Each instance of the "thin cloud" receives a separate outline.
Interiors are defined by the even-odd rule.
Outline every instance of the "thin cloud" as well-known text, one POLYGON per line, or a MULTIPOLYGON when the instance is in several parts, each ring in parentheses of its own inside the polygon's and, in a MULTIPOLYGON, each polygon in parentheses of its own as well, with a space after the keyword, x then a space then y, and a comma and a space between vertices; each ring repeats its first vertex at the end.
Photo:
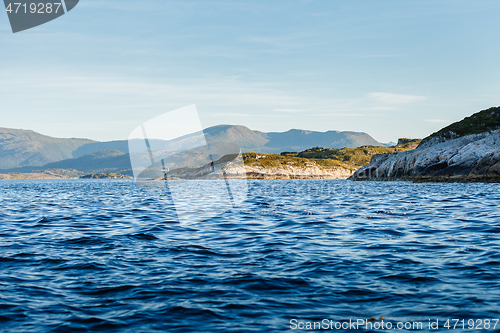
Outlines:
POLYGON ((428 98, 424 96, 412 95, 398 94, 379 92, 374 92, 367 94, 370 99, 376 102, 384 104, 401 105, 411 104, 425 100, 428 98))
POLYGON ((447 123, 450 121, 443 119, 425 119, 424 121, 432 123, 447 123))
POLYGON ((273 111, 287 113, 300 113, 305 112, 310 110, 306 109, 293 109, 278 108, 273 110, 273 111))
POLYGON ((319 114, 310 114, 307 116, 322 116, 320 117, 329 116, 333 116, 352 117, 363 117, 370 116, 368 117, 377 116, 385 116, 385 114, 361 113, 333 113, 327 114, 321 113, 319 114))

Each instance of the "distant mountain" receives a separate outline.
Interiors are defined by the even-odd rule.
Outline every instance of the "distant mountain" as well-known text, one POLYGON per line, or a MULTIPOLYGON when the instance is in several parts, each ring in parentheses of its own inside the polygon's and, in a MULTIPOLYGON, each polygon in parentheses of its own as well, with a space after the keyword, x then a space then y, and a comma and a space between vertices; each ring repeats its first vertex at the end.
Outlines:
MULTIPOLYGON (((284 151, 302 151, 315 146, 319 146, 327 148, 343 148, 345 147, 354 148, 366 145, 383 145, 364 132, 335 131, 319 132, 293 129, 286 132, 273 132, 267 133, 258 131, 254 131, 244 126, 236 125, 220 125, 206 128, 203 132, 208 143, 220 142, 230 142, 236 144, 245 152, 272 153, 280 153, 284 151)), ((101 150, 118 150, 124 153, 128 153, 128 143, 125 139, 121 141, 101 142, 96 142, 85 145, 81 147, 74 152, 74 157, 78 157, 101 150)), ((203 138, 201 131, 175 139, 171 141, 167 144, 163 143, 165 150, 177 150, 181 147, 185 147, 184 149, 195 146, 195 143, 200 143, 203 138)), ((160 140, 151 140, 158 145, 161 145, 160 140)))
POLYGON ((208 143, 219 142, 231 142, 237 145, 241 148, 248 149, 259 147, 263 149, 269 141, 266 136, 266 133, 251 130, 245 126, 235 125, 220 125, 216 126, 210 127, 204 130, 205 137, 208 143))
POLYGON ((119 151, 123 153, 128 153, 128 140, 116 140, 118 141, 100 142, 96 142, 88 143, 78 148, 72 152, 72 157, 77 158, 81 157, 85 155, 94 153, 98 151, 111 150, 119 151))
POLYGON ((343 132, 337 131, 319 132, 293 129, 282 133, 276 132, 266 133, 265 136, 269 140, 264 147, 278 149, 274 152, 291 151, 302 151, 315 146, 318 146, 326 148, 342 148, 346 147, 351 148, 368 145, 382 145, 378 141, 374 140, 371 136, 365 133, 357 132, 343 132))
POLYGON ((77 158, 68 159, 47 164, 41 167, 33 166, 3 170, 3 172, 29 173, 34 171, 55 169, 76 170, 89 174, 108 173, 112 172, 132 176, 131 165, 129 155, 116 150, 105 150, 96 152, 77 158))
MULTIPOLYGON (((179 151, 198 146, 204 145, 205 141, 212 144, 216 142, 230 142, 237 145, 245 152, 272 153, 278 154, 284 151, 302 151, 312 147, 319 146, 327 148, 341 148, 348 147, 353 148, 365 145, 382 145, 367 134, 360 132, 341 132, 337 131, 319 132, 293 129, 286 132, 275 132, 267 133, 251 130, 245 126, 231 125, 219 125, 207 128, 203 131, 186 135, 170 141, 156 140, 150 140, 150 145, 157 151, 179 151)), ((32 131, 0 128, 0 169, 10 169, 28 166, 45 166, 51 163, 75 158, 79 158, 102 151, 117 151, 125 154, 129 154, 129 141, 123 140, 101 142, 85 139, 60 139, 42 135, 32 131)), ((137 140, 138 145, 143 142, 141 140, 137 140)), ((94 159, 101 155, 94 155, 94 159)), ((118 172, 113 169, 109 172, 118 172)))
POLYGON ((72 153, 81 146, 94 142, 94 141, 86 139, 60 139, 42 135, 33 131, 16 129, 0 128, 0 169, 5 169, 26 166, 41 166, 51 162, 59 161, 73 157, 72 153))

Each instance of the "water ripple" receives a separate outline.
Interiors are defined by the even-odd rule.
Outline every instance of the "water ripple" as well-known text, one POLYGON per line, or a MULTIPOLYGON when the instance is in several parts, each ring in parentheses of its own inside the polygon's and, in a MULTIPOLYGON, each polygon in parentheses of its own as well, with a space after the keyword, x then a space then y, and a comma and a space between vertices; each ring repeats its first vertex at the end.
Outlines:
POLYGON ((99 331, 122 332, 170 331, 203 332, 236 331, 287 331, 290 327, 290 319, 321 320, 326 318, 339 321, 383 316, 394 321, 422 321, 453 318, 499 318, 500 282, 500 213, 498 209, 500 184, 416 184, 401 182, 375 183, 325 180, 249 181, 249 198, 240 206, 196 225, 182 226, 176 221, 172 203, 162 191, 155 192, 137 187, 130 180, 117 181, 0 181, 2 209, 0 215, 0 332, 78 332, 99 331))

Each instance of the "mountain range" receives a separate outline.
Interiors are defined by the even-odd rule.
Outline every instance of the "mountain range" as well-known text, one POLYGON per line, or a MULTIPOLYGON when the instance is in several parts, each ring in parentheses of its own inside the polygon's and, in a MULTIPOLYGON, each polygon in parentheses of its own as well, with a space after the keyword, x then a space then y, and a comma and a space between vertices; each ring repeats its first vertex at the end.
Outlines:
POLYGON ((41 166, 48 163, 73 158, 73 152, 84 145, 93 143, 96 141, 85 139, 63 139, 50 137, 28 130, 0 128, 0 169, 6 169, 27 166, 41 166))
MULTIPOLYGON (((201 132, 190 134, 171 141, 167 144, 171 146, 174 141, 176 146, 171 148, 182 149, 183 144, 188 143, 185 147, 191 147, 196 140, 202 145, 203 133, 207 143, 218 142, 230 142, 236 144, 245 152, 274 153, 280 153, 284 151, 301 151, 314 146, 319 146, 329 148, 342 148, 346 147, 353 148, 365 145, 383 145, 364 132, 334 131, 320 132, 294 129, 284 132, 272 132, 268 133, 251 130, 245 126, 237 125, 219 125, 207 128, 201 132)), ((80 157, 101 150, 117 150, 128 154, 128 144, 127 140, 119 140, 121 141, 99 142, 95 142, 86 144, 80 147, 73 152, 73 157, 80 157)))
MULTIPOLYGON (((69 139, 54 138, 28 130, 0 128, 0 166, 1 172, 29 172, 42 169, 72 169, 84 172, 115 172, 130 174, 129 147, 128 140, 122 140, 102 142, 86 139, 73 138, 69 139)), ((204 143, 204 137, 207 143, 220 142, 230 142, 237 145, 245 152, 250 152, 278 154, 285 151, 302 151, 312 147, 319 146, 329 148, 357 147, 367 145, 383 145, 364 132, 333 131, 321 132, 294 129, 284 132, 272 132, 268 133, 251 130, 245 126, 235 125, 219 125, 207 128, 201 132, 193 133, 170 141, 150 140, 151 144, 173 151, 185 149, 204 143)))

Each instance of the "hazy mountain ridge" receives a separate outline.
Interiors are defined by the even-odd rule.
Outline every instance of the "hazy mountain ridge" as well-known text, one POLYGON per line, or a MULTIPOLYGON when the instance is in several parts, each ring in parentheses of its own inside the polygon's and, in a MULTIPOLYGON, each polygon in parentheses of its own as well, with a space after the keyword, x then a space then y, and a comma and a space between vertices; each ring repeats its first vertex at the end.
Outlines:
POLYGON ((0 128, 0 169, 4 169, 27 166, 42 166, 48 163, 68 159, 73 157, 72 153, 80 147, 96 141, 85 139, 79 139, 75 138, 69 139, 65 139, 55 138, 43 135, 30 130, 0 128))
POLYGON ((219 125, 204 129, 204 132, 207 143, 220 142, 231 142, 243 149, 249 149, 257 147, 264 147, 270 141, 265 136, 266 133, 252 130, 244 126, 238 125, 219 125))
POLYGON ((104 150, 85 155, 81 157, 68 159, 47 164, 43 166, 33 166, 1 170, 5 173, 31 173, 43 170, 73 170, 85 173, 107 173, 112 172, 132 176, 132 170, 129 155, 116 150, 104 150))
MULTIPOLYGON (((206 142, 211 144, 217 142, 230 142, 236 144, 245 152, 273 153, 278 154, 284 151, 301 151, 316 146, 331 148, 342 148, 346 147, 353 148, 366 145, 383 145, 366 133, 347 131, 343 132, 337 131, 318 132, 294 129, 284 132, 271 132, 267 133, 253 130, 241 125, 217 125, 203 130, 205 136, 206 142)), ((83 146, 76 151, 74 157, 78 157, 101 150, 118 150, 128 154, 128 144, 126 140, 121 141, 101 142, 93 143, 83 146)), ((168 144, 172 146, 175 141, 176 148, 172 147, 170 149, 186 149, 193 146, 193 142, 198 142, 202 139, 201 132, 196 132, 173 140, 168 144)), ((150 140, 161 146, 161 140, 150 140)))
MULTIPOLYGON (((78 158, 101 151, 118 151, 124 154, 129 152, 129 140, 120 140, 105 142, 99 142, 87 139, 66 139, 54 138, 37 133, 33 131, 12 129, 0 128, 0 169, 12 169, 32 166, 45 167, 49 164, 74 158, 78 158)), ((286 132, 273 132, 267 133, 251 130, 245 126, 237 125, 218 125, 203 130, 207 143, 224 142, 230 142, 236 144, 245 152, 274 153, 280 153, 284 151, 301 151, 316 146, 332 148, 355 147, 366 145, 381 145, 368 134, 360 132, 341 132, 337 131, 319 132, 292 129, 286 132)), ((202 132, 196 132, 170 141, 150 140, 151 145, 158 149, 176 151, 185 149, 204 144, 202 132)))
POLYGON ((319 132, 293 129, 285 132, 271 132, 265 134, 269 141, 265 146, 268 147, 283 149, 290 151, 301 151, 316 146, 328 148, 342 148, 346 147, 353 148, 368 145, 383 145, 374 139, 369 135, 365 133, 348 131, 344 132, 336 131, 319 132))
POLYGON ((104 151, 109 150, 119 151, 123 153, 128 153, 128 141, 124 140, 114 140, 116 141, 100 142, 95 142, 84 145, 72 152, 72 157, 77 158, 100 151, 104 151))

